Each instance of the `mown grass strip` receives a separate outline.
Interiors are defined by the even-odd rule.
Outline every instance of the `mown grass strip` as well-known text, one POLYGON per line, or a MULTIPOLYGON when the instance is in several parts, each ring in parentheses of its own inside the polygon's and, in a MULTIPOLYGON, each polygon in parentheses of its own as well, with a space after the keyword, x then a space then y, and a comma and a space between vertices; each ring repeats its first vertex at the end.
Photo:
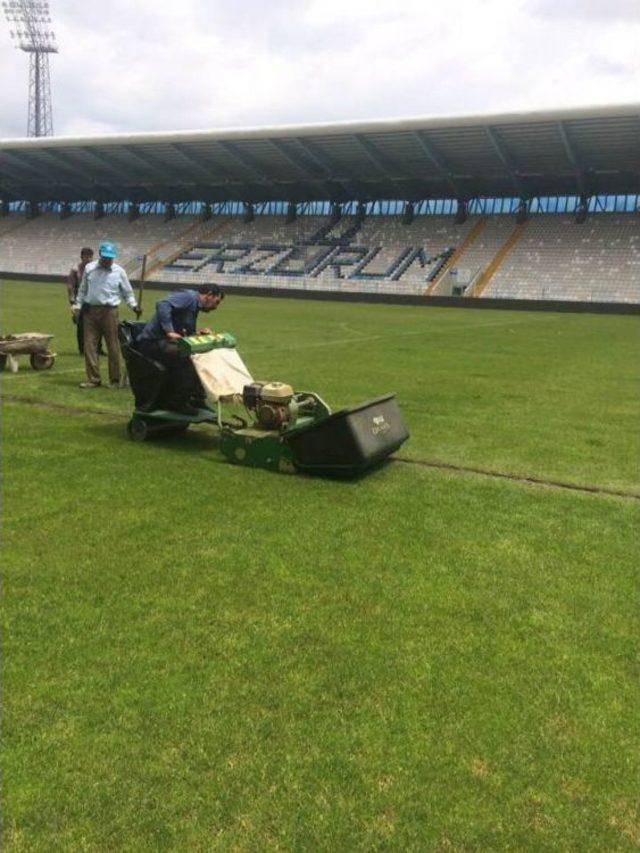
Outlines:
MULTIPOLYGON (((296 387, 316 390, 337 409, 388 391, 394 391, 411 433, 411 443, 405 454, 418 459, 447 461, 460 466, 530 475, 545 480, 640 493, 637 461, 640 456, 640 437, 636 427, 640 413, 637 318, 516 312, 457 312, 435 307, 426 312, 403 306, 346 304, 232 297, 214 317, 216 327, 236 333, 240 350, 254 376, 283 380, 296 387)), ((5 391, 61 404, 101 407, 127 416, 132 403, 128 394, 88 394, 77 389, 84 367, 75 347, 75 329, 69 319, 64 288, 4 282, 0 296, 5 330, 40 329, 55 335, 56 365, 52 371, 1 376, 5 391)))
MULTIPOLYGON (((599 499, 561 490, 525 488, 506 480, 394 464, 352 483, 283 476, 227 465, 203 431, 172 443, 136 446, 125 439, 122 420, 12 404, 4 407, 4 697, 3 710, 4 846, 10 850, 265 850, 632 850, 638 824, 637 781, 640 774, 637 661, 637 502, 599 499)), ((100 404, 101 394, 75 404, 100 404)))
MULTIPOLYGON (((403 464, 416 465, 429 468, 449 470, 458 473, 505 479, 525 485, 539 486, 621 498, 635 500, 640 500, 640 494, 636 493, 610 489, 596 485, 584 485, 541 478, 535 476, 460 465, 439 460, 429 460, 398 456, 392 456, 389 461, 403 464)), ((93 415, 110 416, 117 420, 122 420, 129 415, 104 409, 78 407, 57 403, 48 403, 32 398, 15 395, 5 395, 5 400, 15 403, 22 403, 43 409, 93 415)))

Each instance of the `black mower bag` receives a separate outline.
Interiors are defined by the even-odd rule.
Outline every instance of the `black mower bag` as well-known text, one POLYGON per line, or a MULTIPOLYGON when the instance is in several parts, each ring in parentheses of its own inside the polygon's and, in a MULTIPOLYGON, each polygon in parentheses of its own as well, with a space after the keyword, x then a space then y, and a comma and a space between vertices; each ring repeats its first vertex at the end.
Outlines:
POLYGON ((359 475, 382 461, 401 446, 410 436, 393 394, 389 394, 339 411, 319 423, 309 425, 284 436, 284 440, 292 451, 296 468, 311 473, 350 477, 359 475))

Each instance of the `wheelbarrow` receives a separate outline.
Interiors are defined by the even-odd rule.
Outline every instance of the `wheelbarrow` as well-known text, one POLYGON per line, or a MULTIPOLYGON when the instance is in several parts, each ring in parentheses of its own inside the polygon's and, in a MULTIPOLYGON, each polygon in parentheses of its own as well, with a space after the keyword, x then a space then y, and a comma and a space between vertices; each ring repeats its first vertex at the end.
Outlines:
POLYGON ((5 370, 7 366, 14 373, 18 372, 18 355, 29 355, 31 367, 35 370, 49 370, 55 362, 56 353, 49 350, 49 344, 54 335, 38 333, 23 333, 14 335, 0 336, 0 370, 5 370))

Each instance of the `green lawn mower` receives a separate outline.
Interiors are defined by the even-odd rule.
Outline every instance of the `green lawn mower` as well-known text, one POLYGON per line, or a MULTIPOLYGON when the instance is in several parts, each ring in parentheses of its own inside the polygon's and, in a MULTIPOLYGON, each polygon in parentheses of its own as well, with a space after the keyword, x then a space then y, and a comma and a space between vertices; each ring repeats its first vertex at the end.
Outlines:
POLYGON ((230 463, 289 473, 298 472, 348 477, 358 476, 380 463, 399 448, 409 435, 393 393, 333 413, 325 401, 315 392, 295 390, 287 383, 272 381, 255 382, 236 349, 234 337, 228 333, 185 337, 178 342, 181 357, 190 358, 206 395, 207 404, 192 414, 180 414, 165 405, 168 372, 164 366, 140 353, 135 343, 144 323, 123 322, 120 326, 120 341, 137 407, 126 429, 131 440, 143 441, 156 436, 168 436, 182 433, 192 424, 211 423, 219 428, 221 452, 230 463))

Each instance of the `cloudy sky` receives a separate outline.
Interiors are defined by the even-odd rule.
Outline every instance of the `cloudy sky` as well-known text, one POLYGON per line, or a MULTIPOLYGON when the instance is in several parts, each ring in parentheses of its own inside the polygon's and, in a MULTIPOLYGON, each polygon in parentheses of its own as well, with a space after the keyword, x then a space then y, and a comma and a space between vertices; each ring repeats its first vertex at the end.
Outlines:
MULTIPOLYGON (((640 0, 288 0, 178 0, 171 5, 145 0, 49 0, 61 54, 50 58, 56 135, 88 135, 116 132, 251 126, 420 115, 463 114, 640 101, 640 0)), ((24 136, 26 131, 27 56, 12 46, 8 24, 0 19, 0 137, 24 136)))

